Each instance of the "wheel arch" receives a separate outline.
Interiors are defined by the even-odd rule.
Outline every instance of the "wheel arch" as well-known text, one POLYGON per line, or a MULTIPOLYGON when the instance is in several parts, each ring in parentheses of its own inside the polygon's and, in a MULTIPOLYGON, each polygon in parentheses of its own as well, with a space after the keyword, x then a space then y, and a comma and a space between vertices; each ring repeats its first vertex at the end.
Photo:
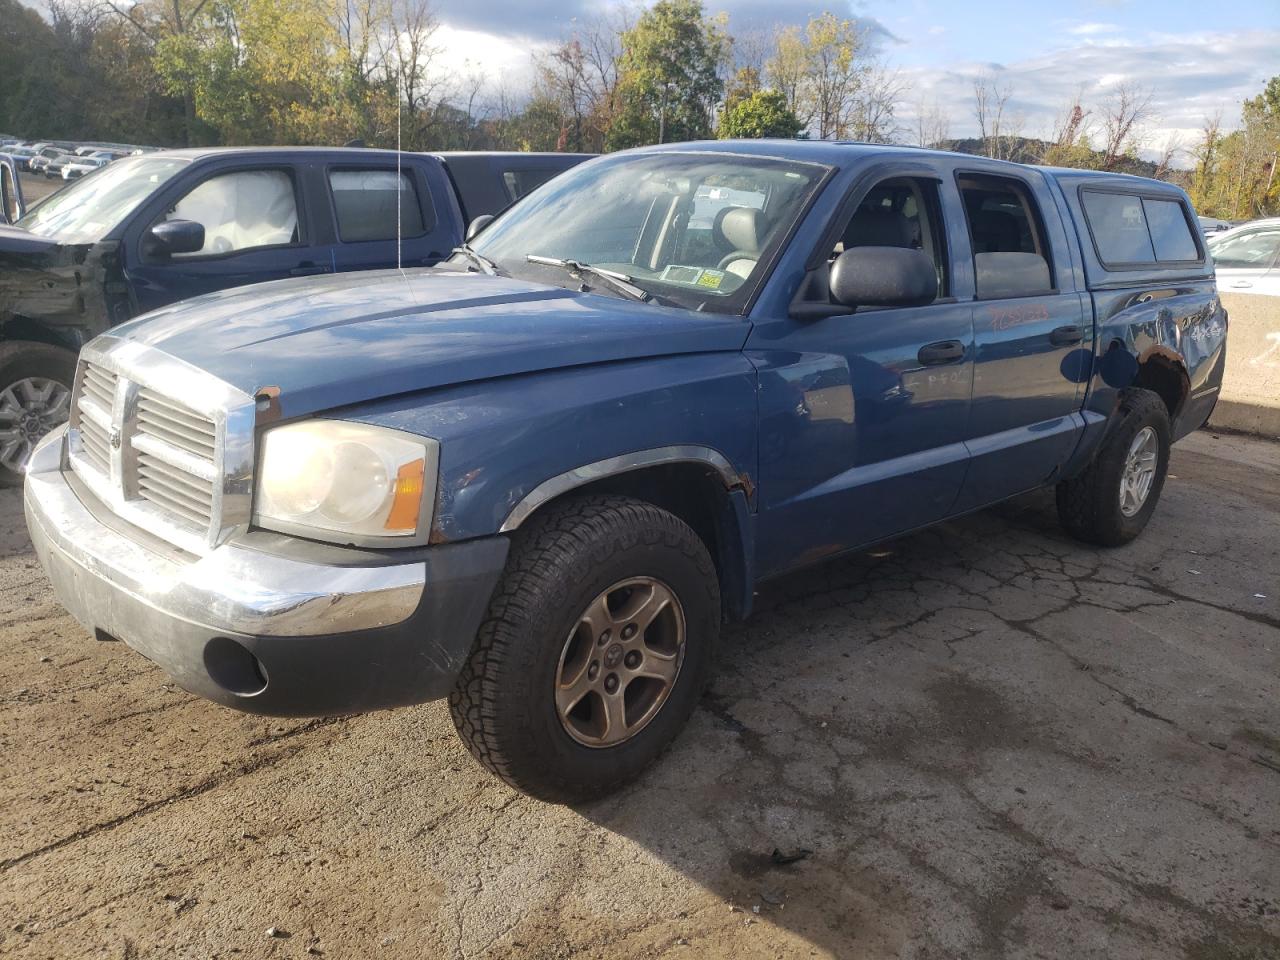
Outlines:
POLYGON ((1183 409, 1190 391, 1190 378, 1182 357, 1169 350, 1152 350, 1138 359, 1138 370, 1132 383, 1133 387, 1149 390, 1159 396, 1165 402, 1171 425, 1183 409))
POLYGON ((754 582, 754 543, 749 501, 751 486, 749 478, 735 470, 728 459, 710 447, 678 446, 638 452, 578 467, 540 483, 511 509, 499 531, 512 534, 534 516, 569 497, 603 493, 633 497, 671 512, 690 526, 706 545, 718 573, 725 617, 742 620, 750 613, 754 582))

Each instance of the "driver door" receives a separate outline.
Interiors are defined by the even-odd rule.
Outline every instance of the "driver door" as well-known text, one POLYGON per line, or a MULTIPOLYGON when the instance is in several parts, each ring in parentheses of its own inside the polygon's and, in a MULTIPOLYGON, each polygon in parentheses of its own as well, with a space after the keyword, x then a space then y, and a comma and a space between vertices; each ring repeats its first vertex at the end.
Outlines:
MULTIPOLYGON (((880 181, 851 202, 828 261, 850 246, 892 246, 921 248, 934 261, 939 283, 939 298, 925 306, 857 309, 853 314, 807 319, 780 317, 755 323, 746 351, 760 372, 760 498, 757 557, 761 577, 769 576, 945 518, 957 499, 969 460, 964 440, 972 390, 974 333, 970 306, 951 298, 946 224, 937 181, 902 177, 880 181)), ((821 269, 813 277, 825 287, 821 269)))

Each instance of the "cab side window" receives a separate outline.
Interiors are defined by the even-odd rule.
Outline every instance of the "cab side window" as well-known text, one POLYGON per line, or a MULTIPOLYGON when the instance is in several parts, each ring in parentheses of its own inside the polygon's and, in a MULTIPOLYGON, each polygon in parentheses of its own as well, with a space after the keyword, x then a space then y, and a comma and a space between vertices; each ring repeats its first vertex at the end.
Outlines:
POLYGON ((263 247, 286 245, 298 242, 298 215, 292 176, 284 170, 242 170, 211 177, 203 181, 177 202, 166 218, 198 222, 205 227, 205 242, 202 250, 189 254, 175 254, 174 259, 223 255, 263 247))
POLYGON ((881 182, 870 190, 848 221, 828 258, 831 263, 844 251, 858 247, 883 246, 916 249, 925 253, 933 262, 938 279, 938 297, 946 297, 949 291, 946 250, 936 183, 904 177, 881 182))
POLYGON ((993 176, 961 175, 958 184, 966 214, 974 260, 976 294, 982 300, 1042 295, 1053 292, 1051 265, 1039 211, 1027 187, 1018 180, 993 176))

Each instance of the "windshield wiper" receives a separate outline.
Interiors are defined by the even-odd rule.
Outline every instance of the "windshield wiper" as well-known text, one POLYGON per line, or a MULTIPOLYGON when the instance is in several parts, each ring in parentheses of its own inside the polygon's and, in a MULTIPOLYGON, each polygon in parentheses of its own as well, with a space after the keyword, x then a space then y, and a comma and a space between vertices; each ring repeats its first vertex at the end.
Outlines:
POLYGON ((634 283, 631 277, 625 274, 590 265, 573 259, 565 259, 530 254, 526 256, 527 262, 557 267, 564 269, 581 282, 585 274, 604 281, 607 286, 630 299, 641 302, 650 302, 652 295, 634 283))
POLYGON ((452 249, 451 253, 462 255, 471 260, 484 274, 494 276, 499 275, 499 267, 495 262, 472 248, 469 243, 464 243, 452 249))

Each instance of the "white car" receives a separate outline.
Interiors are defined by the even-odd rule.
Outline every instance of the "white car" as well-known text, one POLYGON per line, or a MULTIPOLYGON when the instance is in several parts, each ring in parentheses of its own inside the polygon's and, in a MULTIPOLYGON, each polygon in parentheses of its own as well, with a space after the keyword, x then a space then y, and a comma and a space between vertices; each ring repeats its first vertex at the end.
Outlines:
POLYGON ((88 156, 83 156, 64 165, 61 172, 62 179, 67 180, 77 179, 107 165, 115 158, 109 154, 98 153, 88 156))
POLYGON ((1215 264, 1219 293, 1244 293, 1280 296, 1280 218, 1254 221, 1208 238, 1207 245, 1215 264))

